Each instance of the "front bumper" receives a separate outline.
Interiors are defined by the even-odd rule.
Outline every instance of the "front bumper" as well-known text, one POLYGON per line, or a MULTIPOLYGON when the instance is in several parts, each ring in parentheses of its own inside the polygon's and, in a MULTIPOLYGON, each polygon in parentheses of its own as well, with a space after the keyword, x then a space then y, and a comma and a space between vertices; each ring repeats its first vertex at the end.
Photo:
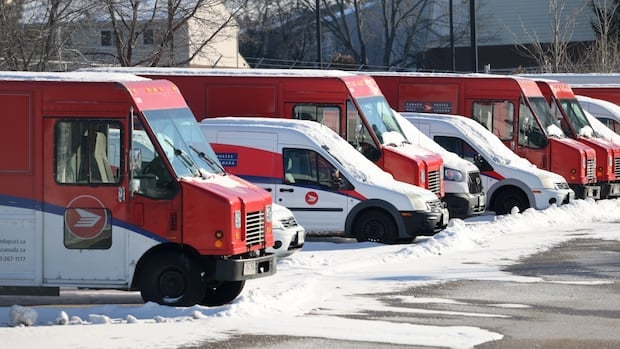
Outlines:
POLYGON ((485 211, 486 207, 486 194, 482 192, 477 194, 465 193, 447 193, 443 199, 447 206, 451 218, 464 218, 479 215, 485 211))
POLYGON ((442 230, 447 226, 450 216, 449 212, 446 208, 436 209, 432 211, 424 211, 400 212, 405 225, 406 231, 414 237, 419 235, 430 236, 442 230))
POLYGON ((263 277, 275 274, 276 270, 276 257, 273 253, 263 256, 244 259, 218 259, 216 262, 216 266, 214 279, 222 281, 236 281, 252 279, 263 277))

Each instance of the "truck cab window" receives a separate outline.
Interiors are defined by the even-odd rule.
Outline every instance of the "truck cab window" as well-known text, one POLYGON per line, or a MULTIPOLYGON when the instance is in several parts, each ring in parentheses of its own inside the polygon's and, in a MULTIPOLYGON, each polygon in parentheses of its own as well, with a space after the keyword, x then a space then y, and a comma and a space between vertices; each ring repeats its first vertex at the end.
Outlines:
POLYGON ((99 184, 116 184, 120 183, 121 153, 121 129, 119 123, 107 120, 66 120, 57 123, 55 129, 55 148, 56 162, 55 175, 57 183, 70 184, 82 184, 86 185, 99 184))
POLYGON ((519 109, 519 122, 518 145, 530 148, 537 149, 544 148, 547 143, 547 136, 540 127, 529 107, 522 100, 519 109))
MULTIPOLYGON (((152 142, 139 119, 134 118, 134 129, 132 132, 132 149, 140 151, 141 162, 139 168, 132 170, 132 179, 135 183, 134 187, 137 188, 136 194, 156 199, 169 199, 175 196, 178 190, 176 182, 166 166, 162 156, 156 150, 152 142)), ((164 151, 169 151, 167 147, 164 146, 164 151)))
POLYGON ((502 140, 512 140, 514 133, 514 103, 507 101, 475 101, 472 106, 473 110, 472 117, 482 125, 502 140))
POLYGON ((371 136, 369 131, 365 126, 354 104, 350 100, 347 103, 347 133, 346 137, 347 141, 365 156, 372 161, 376 161, 380 158, 381 153, 371 136))
POLYGON ((330 106, 310 104, 302 104, 293 106, 293 118, 301 120, 310 120, 318 122, 328 127, 340 135, 340 114, 341 116, 340 108, 336 106, 330 106))

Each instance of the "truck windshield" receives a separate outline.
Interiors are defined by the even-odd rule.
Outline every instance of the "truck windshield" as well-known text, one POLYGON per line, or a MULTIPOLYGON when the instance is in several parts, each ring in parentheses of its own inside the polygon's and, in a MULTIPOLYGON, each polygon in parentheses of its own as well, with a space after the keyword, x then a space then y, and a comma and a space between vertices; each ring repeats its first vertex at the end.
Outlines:
POLYGON ((375 96, 371 97, 361 98, 357 99, 358 104, 368 123, 378 138, 382 145, 387 145, 396 146, 400 145, 407 140, 394 115, 389 105, 383 96, 375 96))
POLYGON ((593 131, 589 122, 579 103, 576 99, 564 99, 559 101, 562 108, 565 112, 566 116, 569 120, 575 131, 579 135, 591 135, 593 131))
POLYGON ((213 150, 201 131, 200 130, 192 113, 188 108, 180 108, 178 109, 148 110, 143 113, 145 117, 173 168, 177 177, 189 176, 194 177, 203 176, 205 171, 208 174, 219 174, 224 172, 222 167, 213 150))
POLYGON ((528 100, 541 125, 544 129, 547 135, 551 137, 564 138, 565 136, 562 130, 558 120, 554 117, 549 106, 546 101, 544 97, 528 97, 528 100))

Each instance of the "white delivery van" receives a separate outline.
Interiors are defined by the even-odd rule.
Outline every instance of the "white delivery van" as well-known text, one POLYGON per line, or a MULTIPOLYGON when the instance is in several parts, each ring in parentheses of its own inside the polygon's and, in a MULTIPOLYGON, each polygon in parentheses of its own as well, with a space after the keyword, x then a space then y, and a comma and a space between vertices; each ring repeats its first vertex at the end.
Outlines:
POLYGON ((464 218, 481 214, 486 210, 486 194, 483 187, 479 169, 475 165, 468 161, 463 159, 456 154, 448 151, 416 128, 412 123, 407 120, 398 112, 393 110, 395 118, 408 141, 418 146, 442 157, 444 163, 443 174, 445 195, 442 201, 446 202, 451 218, 464 218))
POLYGON ((620 134, 620 106, 612 102, 601 99, 578 95, 576 97, 583 110, 588 112, 610 129, 614 131, 615 133, 620 134))
POLYGON ((417 235, 431 235, 441 230, 447 225, 449 213, 437 196, 429 190, 394 180, 391 175, 383 171, 327 126, 312 121, 268 118, 227 117, 202 120, 200 125, 226 170, 250 181, 271 192, 273 201, 290 209, 309 234, 336 234, 353 237, 360 241, 375 241, 385 243, 408 242, 413 241, 417 235))
POLYGON ((496 136, 474 120, 463 116, 440 114, 416 113, 401 113, 405 118, 411 122, 422 132, 446 149, 477 165, 482 175, 483 186, 486 190, 488 209, 498 214, 510 213, 513 207, 517 207, 521 212, 527 208, 544 209, 554 204, 559 206, 574 200, 574 191, 570 189, 564 177, 552 172, 537 168, 527 160, 518 156, 501 142, 496 136))

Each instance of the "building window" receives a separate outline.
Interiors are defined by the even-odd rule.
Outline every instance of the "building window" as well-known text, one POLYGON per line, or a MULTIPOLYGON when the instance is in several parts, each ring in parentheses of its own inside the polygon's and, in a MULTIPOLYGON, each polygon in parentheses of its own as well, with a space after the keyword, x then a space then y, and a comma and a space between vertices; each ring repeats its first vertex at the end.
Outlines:
POLYGON ((105 31, 101 31, 101 46, 112 46, 112 40, 113 34, 112 36, 112 31, 108 30, 103 30, 105 31))
POLYGON ((152 29, 146 29, 143 33, 143 44, 146 45, 153 45, 154 43, 154 30, 152 29))

